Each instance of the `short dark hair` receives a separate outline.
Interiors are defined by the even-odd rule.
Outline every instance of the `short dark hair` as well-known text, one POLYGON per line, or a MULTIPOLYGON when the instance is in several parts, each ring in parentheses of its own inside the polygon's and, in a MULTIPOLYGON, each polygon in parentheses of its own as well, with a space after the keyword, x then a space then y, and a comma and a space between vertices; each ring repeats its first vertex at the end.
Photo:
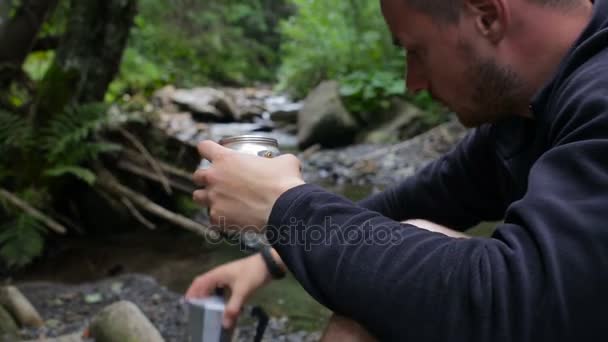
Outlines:
MULTIPOLYGON (((413 8, 434 18, 444 22, 453 23, 459 20, 461 8, 464 0, 405 0, 407 4, 413 8)), ((526 0, 541 6, 568 9, 576 6, 581 3, 581 0, 526 0)))

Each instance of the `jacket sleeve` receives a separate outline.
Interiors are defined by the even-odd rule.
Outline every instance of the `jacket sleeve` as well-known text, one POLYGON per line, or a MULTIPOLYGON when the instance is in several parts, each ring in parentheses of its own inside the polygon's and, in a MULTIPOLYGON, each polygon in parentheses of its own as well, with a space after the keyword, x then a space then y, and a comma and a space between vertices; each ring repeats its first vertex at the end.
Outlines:
POLYGON ((469 228, 482 221, 496 221, 503 218, 505 207, 496 190, 496 156, 492 148, 491 125, 486 125, 472 131, 451 151, 439 159, 431 163, 403 182, 383 192, 365 199, 357 203, 363 207, 378 212, 387 217, 397 221, 403 221, 409 219, 425 219, 455 229, 463 230, 469 228))
MULTIPOLYGON (((313 185, 304 185, 287 191, 276 202, 270 217, 267 236, 295 276, 312 296, 335 312, 355 319, 383 341, 507 341, 568 340, 574 335, 591 339, 599 332, 606 333, 608 318, 603 312, 608 299, 606 288, 608 282, 608 228, 608 111, 602 94, 588 98, 584 105, 569 103, 564 109, 569 119, 564 122, 564 132, 553 133, 556 145, 538 159, 530 171, 528 190, 525 196, 507 209, 505 223, 500 225, 492 238, 456 239, 399 223, 313 185), (577 115, 585 117, 578 123, 573 121, 577 115)), ((423 192, 428 203, 437 195, 439 199, 436 209, 442 208, 452 192, 460 190, 454 183, 446 183, 446 187, 423 192)), ((402 207, 415 206, 416 197, 408 196, 402 207)))

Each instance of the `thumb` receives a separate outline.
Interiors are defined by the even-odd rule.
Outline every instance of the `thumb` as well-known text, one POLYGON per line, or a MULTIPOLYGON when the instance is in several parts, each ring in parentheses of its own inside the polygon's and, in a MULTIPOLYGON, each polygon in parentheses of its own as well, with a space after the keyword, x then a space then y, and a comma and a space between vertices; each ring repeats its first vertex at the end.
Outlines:
POLYGON ((233 151, 216 143, 210 140, 201 141, 197 146, 198 151, 202 158, 206 159, 212 162, 216 159, 222 155, 232 152, 233 151))
POLYGON ((246 294, 242 289, 234 288, 225 309, 223 320, 223 324, 224 328, 228 329, 232 328, 240 313, 242 309, 243 304, 246 298, 246 294))

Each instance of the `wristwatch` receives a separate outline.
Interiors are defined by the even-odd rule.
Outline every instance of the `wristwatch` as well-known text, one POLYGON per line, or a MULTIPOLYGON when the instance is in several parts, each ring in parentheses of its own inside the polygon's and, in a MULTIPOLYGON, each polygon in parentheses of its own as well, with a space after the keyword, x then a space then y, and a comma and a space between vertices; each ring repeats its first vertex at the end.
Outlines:
POLYGON ((272 249, 270 246, 266 246, 261 249, 260 253, 266 265, 269 272, 274 279, 281 279, 285 277, 286 273, 279 265, 275 260, 272 254, 272 249))

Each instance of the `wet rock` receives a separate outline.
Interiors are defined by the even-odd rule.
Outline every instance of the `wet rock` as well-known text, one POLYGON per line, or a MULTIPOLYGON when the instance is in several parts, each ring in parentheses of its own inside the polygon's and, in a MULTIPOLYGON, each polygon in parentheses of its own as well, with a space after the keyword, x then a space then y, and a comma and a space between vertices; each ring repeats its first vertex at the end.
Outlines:
POLYGON ((178 112, 178 106, 174 104, 172 98, 176 90, 176 89, 173 85, 169 85, 160 89, 155 92, 152 98, 152 102, 156 107, 161 109, 166 112, 178 112))
POLYGON ((364 143, 377 144, 392 144, 397 143, 405 138, 411 138, 411 133, 415 133, 415 129, 410 129, 421 119, 424 114, 420 109, 404 101, 398 101, 395 107, 395 114, 392 120, 385 123, 379 127, 366 134, 363 140, 364 143))
POLYGON ((346 109, 343 104, 340 95, 338 82, 332 81, 327 81, 322 83, 308 95, 301 110, 298 115, 298 138, 299 146, 304 149, 315 144, 319 144, 325 147, 335 147, 344 146, 352 143, 358 128, 356 122, 350 113, 346 109))
POLYGON ((90 327, 90 335, 98 342, 121 342, 125 341, 142 342, 164 342, 164 340, 158 331, 141 311, 134 303, 127 301, 121 301, 105 308, 95 317, 90 327))
POLYGON ((319 150, 306 151, 298 156, 302 162, 304 179, 308 182, 335 185, 374 185, 382 188, 396 183, 412 175, 421 168, 450 150, 453 146, 459 142, 466 133, 466 129, 454 119, 411 139, 394 144, 361 144, 339 149, 319 150))
POLYGON ((198 121, 227 122, 233 121, 240 116, 240 112, 238 108, 234 103, 231 97, 226 93, 218 89, 206 88, 183 89, 177 90, 172 94, 171 99, 173 102, 184 108, 192 113, 194 119, 198 121))
POLYGON ((4 306, 7 310, 15 319, 20 326, 31 327, 40 327, 44 325, 44 322, 37 311, 23 294, 14 286, 8 286, 0 289, 0 305, 4 306))
POLYGON ((298 114, 304 105, 300 102, 293 102, 286 96, 282 95, 268 97, 265 101, 265 107, 271 120, 282 123, 290 123, 295 124, 298 120, 298 114))

